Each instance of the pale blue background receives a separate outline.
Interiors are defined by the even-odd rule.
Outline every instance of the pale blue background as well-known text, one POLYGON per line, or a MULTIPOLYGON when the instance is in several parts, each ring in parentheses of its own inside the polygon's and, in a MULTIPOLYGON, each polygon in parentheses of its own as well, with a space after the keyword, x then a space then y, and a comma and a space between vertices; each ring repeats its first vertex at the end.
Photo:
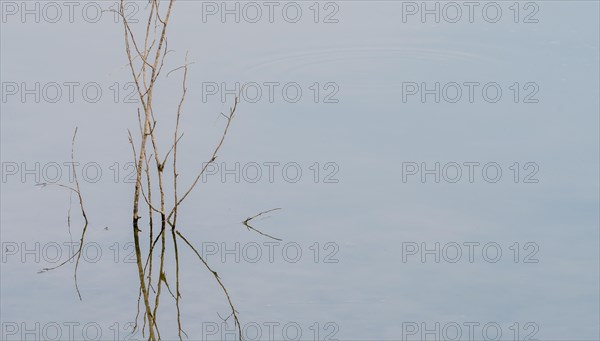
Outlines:
MULTIPOLYGON (((213 264, 230 289, 243 321, 297 321, 309 332, 308 325, 333 321, 339 325, 338 339, 400 340, 402 322, 497 322, 506 334, 513 323, 535 322, 541 328, 535 337, 544 340, 597 340, 599 336, 599 96, 599 7, 597 1, 539 1, 538 24, 514 24, 510 18, 495 24, 483 22, 450 24, 401 20, 401 1, 339 1, 338 24, 287 23, 202 23, 200 2, 180 1, 175 4, 169 42, 168 70, 181 65, 187 49, 194 64, 190 69, 181 154, 182 183, 188 183, 200 163, 207 160, 224 124, 217 115, 229 106, 214 100, 202 104, 202 81, 334 82, 340 86, 339 104, 289 103, 242 103, 219 160, 230 162, 300 162, 305 168, 316 162, 337 162, 339 184, 311 183, 309 173, 298 184, 260 182, 256 184, 212 181, 202 185, 183 208, 180 227, 193 241, 268 241, 245 230, 238 221, 273 206, 285 209, 258 223, 265 231, 307 247, 315 242, 339 244, 338 264, 314 264, 307 255, 300 263, 221 263, 215 258, 213 264), (540 87, 538 104, 491 103, 401 103, 402 81, 425 82, 498 82, 507 85, 535 81, 540 87), (401 162, 452 162, 499 162, 505 170, 514 162, 536 162, 540 168, 537 184, 512 183, 510 172, 498 183, 401 183, 401 162), (507 253, 500 263, 423 263, 401 261, 402 242, 499 242, 505 249, 514 242, 539 244, 538 264, 514 264, 507 253)), ((131 321, 135 314, 137 276, 133 264, 111 263, 108 245, 130 241, 131 184, 114 184, 108 173, 99 184, 81 184, 91 222, 88 240, 107 246, 102 263, 83 263, 78 274, 84 301, 79 303, 72 282, 72 267, 41 275, 35 273, 46 264, 2 262, 1 321, 72 321, 101 323, 108 334, 111 323, 131 321)), ((104 98, 100 103, 1 103, 1 162, 68 162, 73 128, 79 126, 77 157, 81 162, 94 161, 106 166, 131 159, 126 129, 136 130, 135 104, 113 104, 104 98)), ((98 82, 106 90, 113 82, 130 82, 123 48, 123 26, 106 19, 98 23, 22 23, 13 20, 1 25, 2 82, 98 82)), ((43 189, 14 179, 2 184, 1 230, 2 242, 63 242, 69 240, 65 222, 69 194, 56 188, 43 189)), ((192 339, 200 339, 200 321, 217 321, 227 310, 221 292, 189 253, 183 266, 185 326, 192 339)), ((179 100, 181 73, 162 79, 156 106, 165 143, 171 140, 172 115, 179 100)), ((170 307, 164 312, 165 328, 173 321, 170 307)), ((163 305, 172 307, 170 297, 164 296, 163 305)))

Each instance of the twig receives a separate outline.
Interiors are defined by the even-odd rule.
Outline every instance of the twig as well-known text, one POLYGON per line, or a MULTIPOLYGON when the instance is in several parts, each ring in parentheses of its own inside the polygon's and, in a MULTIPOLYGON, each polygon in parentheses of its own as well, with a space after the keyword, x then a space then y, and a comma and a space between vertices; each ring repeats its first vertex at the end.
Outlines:
POLYGON ((218 275, 218 273, 212 269, 196 249, 179 231, 176 231, 176 234, 188 245, 201 261, 206 268, 206 269, 210 271, 226 296, 231 310, 231 314, 233 315, 236 326, 238 330, 239 341, 243 340, 242 332, 241 327, 237 313, 237 311, 234 306, 232 302, 231 298, 226 288, 218 275))
POLYGON ((235 98, 234 106, 230 109, 230 113, 227 117, 227 122, 220 140, 218 144, 214 150, 212 156, 208 162, 204 164, 202 169, 195 179, 192 184, 180 199, 176 202, 174 207, 168 215, 167 220, 169 220, 173 214, 176 207, 180 205, 192 191, 195 187, 202 176, 206 170, 209 164, 212 164, 216 159, 218 152, 222 146, 225 139, 231 123, 234 117, 235 112, 237 108, 237 104, 239 103, 239 97, 235 98))
POLYGON ((246 226, 248 230, 252 230, 262 235, 278 241, 282 241, 282 239, 277 238, 262 232, 253 227, 249 224, 250 221, 262 215, 273 211, 280 210, 282 209, 280 208, 276 208, 265 211, 264 211, 252 217, 246 219, 241 223, 246 226))
MULTIPOLYGON (((50 271, 58 268, 62 266, 76 257, 76 262, 74 272, 74 280, 75 286, 79 299, 82 300, 82 297, 78 286, 77 277, 77 272, 81 256, 81 254, 84 244, 85 236, 89 222, 87 216, 84 206, 83 199, 81 194, 80 187, 75 166, 74 157, 75 141, 78 129, 79 128, 75 128, 72 140, 71 156, 71 160, 72 172, 74 174, 75 188, 69 186, 58 184, 58 186, 69 189, 77 194, 79 201, 82 216, 84 220, 84 224, 81 235, 79 247, 77 251, 68 259, 55 267, 47 268, 42 269, 43 272, 50 271)), ((68 222, 70 232, 70 208, 69 210, 69 215, 68 222)))

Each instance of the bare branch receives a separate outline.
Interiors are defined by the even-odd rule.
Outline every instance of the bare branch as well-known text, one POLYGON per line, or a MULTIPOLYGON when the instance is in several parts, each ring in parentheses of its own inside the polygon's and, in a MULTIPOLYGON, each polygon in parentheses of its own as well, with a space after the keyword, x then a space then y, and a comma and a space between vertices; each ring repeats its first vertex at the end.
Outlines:
MULTIPOLYGON (((75 170, 74 153, 76 136, 77 134, 78 128, 75 129, 72 140, 71 156, 71 160, 72 172, 74 174, 75 188, 68 186, 59 184, 58 186, 63 187, 69 189, 77 194, 79 201, 82 216, 84 220, 84 226, 83 226, 78 250, 68 259, 55 267, 41 269, 43 270, 40 271, 44 272, 53 270, 62 266, 76 257, 76 260, 74 272, 74 280, 75 286, 79 299, 82 300, 82 297, 78 286, 77 277, 77 272, 81 256, 81 254, 84 244, 85 236, 89 222, 87 216, 84 206, 83 199, 81 194, 80 187, 76 171, 75 170)), ((70 230, 70 211, 69 214, 69 228, 70 230)))
POLYGON ((282 241, 282 239, 277 238, 262 232, 253 227, 249 224, 250 221, 264 214, 266 214, 273 211, 280 210, 282 209, 280 208, 276 208, 265 211, 264 211, 252 217, 246 219, 241 223, 246 226, 248 230, 252 230, 262 235, 270 238, 275 240, 282 241))
POLYGON ((206 268, 206 269, 210 271, 226 296, 231 310, 231 314, 233 315, 236 326, 238 330, 239 341, 243 340, 242 332, 241 327, 237 313, 237 311, 234 306, 232 302, 231 298, 226 288, 218 275, 218 273, 211 268, 192 244, 178 231, 175 233, 188 245, 201 261, 206 268))
POLYGON ((214 150, 212 156, 208 162, 204 164, 202 169, 195 179, 192 184, 185 193, 175 204, 174 208, 169 214, 167 219, 169 220, 173 214, 175 209, 179 206, 192 191, 195 187, 202 176, 205 172, 209 164, 213 163, 216 160, 217 154, 222 146, 225 139, 231 123, 234 117, 235 112, 237 108, 237 104, 239 103, 239 97, 235 98, 234 106, 230 109, 230 113, 227 117, 227 122, 220 140, 218 144, 214 150))

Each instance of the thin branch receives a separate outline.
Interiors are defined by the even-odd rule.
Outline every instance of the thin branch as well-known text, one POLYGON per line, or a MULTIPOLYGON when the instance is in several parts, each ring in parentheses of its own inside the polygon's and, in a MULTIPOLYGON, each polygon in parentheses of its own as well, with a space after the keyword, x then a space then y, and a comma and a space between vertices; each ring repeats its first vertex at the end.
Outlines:
MULTIPOLYGON (((71 156, 71 160, 72 172, 74 174, 75 188, 69 186, 58 184, 58 186, 63 187, 69 189, 77 194, 79 201, 82 216, 84 220, 84 224, 81 235, 79 247, 77 251, 68 259, 62 263, 55 267, 47 268, 42 269, 42 272, 50 271, 62 266, 76 257, 76 260, 74 272, 74 280, 75 286, 79 299, 82 300, 82 297, 78 286, 77 277, 77 272, 79 264, 81 258, 81 254, 84 244, 85 236, 89 222, 87 216, 84 205, 76 170, 75 169, 74 155, 75 143, 78 128, 75 128, 72 140, 71 156)), ((69 211, 69 231, 70 229, 70 209, 69 211)))
MULTIPOLYGON (((191 63, 186 63, 186 64, 176 68, 168 72, 166 76, 168 78, 170 74, 174 72, 183 68, 184 68, 188 69, 186 68, 190 65, 196 64, 193 62, 191 63)), ((187 58, 187 53, 186 55, 186 60, 187 58)))
POLYGON ((222 146, 225 139, 231 123, 234 117, 235 112, 237 108, 237 104, 239 103, 239 97, 235 98, 234 106, 230 109, 230 113, 227 117, 227 122, 220 140, 218 144, 214 150, 211 159, 206 163, 205 163, 202 169, 195 179, 192 184, 180 199, 176 202, 174 207, 169 214, 167 218, 169 220, 173 214, 176 207, 180 205, 192 191, 195 187, 202 176, 205 172, 209 164, 211 164, 216 160, 217 154, 222 146))
POLYGON ((176 234, 188 245, 201 261, 206 268, 206 269, 210 271, 226 296, 238 331, 239 341, 243 340, 240 322, 238 317, 237 312, 233 304, 229 293, 218 275, 218 273, 212 269, 196 249, 179 231, 176 231, 176 234))
POLYGON ((264 211, 252 217, 250 217, 246 219, 241 223, 246 226, 248 230, 252 230, 262 235, 278 241, 282 241, 282 239, 277 238, 262 232, 253 227, 249 224, 250 221, 264 214, 266 214, 273 211, 280 210, 282 209, 280 208, 276 208, 265 211, 264 211))
POLYGON ((181 114, 187 91, 186 83, 187 85, 188 63, 187 64, 188 57, 188 53, 186 53, 184 68, 184 73, 182 83, 182 95, 177 109, 176 122, 174 134, 173 151, 173 190, 175 206, 173 208, 173 223, 169 221, 174 248, 175 255, 176 277, 176 289, 177 293, 176 298, 177 320, 178 324, 178 334, 180 341, 182 340, 182 333, 185 334, 181 326, 180 293, 179 260, 179 254, 176 235, 175 233, 177 220, 178 206, 177 177, 178 179, 177 166, 177 151, 178 142, 181 137, 178 138, 181 114))

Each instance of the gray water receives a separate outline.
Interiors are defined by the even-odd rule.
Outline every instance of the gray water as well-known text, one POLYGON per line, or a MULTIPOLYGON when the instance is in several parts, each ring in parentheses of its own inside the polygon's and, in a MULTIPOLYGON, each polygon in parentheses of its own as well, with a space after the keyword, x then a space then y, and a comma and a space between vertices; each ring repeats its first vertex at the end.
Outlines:
MULTIPOLYGON (((598 340, 599 335, 599 5, 594 1, 481 2, 438 3, 439 12, 421 17, 421 12, 437 5, 431 2, 369 1, 225 3, 230 10, 239 4, 239 24, 234 13, 221 18, 221 2, 176 1, 169 33, 167 62, 156 91, 157 131, 165 153, 171 140, 175 111, 181 95, 181 70, 166 74, 183 64, 188 51, 190 64, 179 157, 181 188, 188 186, 219 140, 237 83, 246 85, 236 116, 216 165, 181 209, 178 228, 200 248, 228 287, 239 312, 247 339, 434 340, 598 340), (276 206, 282 208, 254 221, 255 228, 284 240, 278 242, 247 230, 240 221, 276 206)), ((66 4, 58 2, 63 15, 54 20, 55 9, 40 3, 39 22, 32 13, 21 18, 21 2, 2 1, 1 37, 2 108, 1 121, 2 190, 1 197, 2 276, 1 287, 2 339, 83 339, 126 340, 126 326, 136 317, 137 273, 131 255, 132 158, 127 129, 137 136, 136 103, 129 103, 131 75, 124 50, 123 26, 107 11, 95 22, 95 8, 115 9, 113 2, 79 2, 71 19, 66 4), (82 224, 76 197, 72 198, 71 237, 68 229, 69 191, 53 186, 34 186, 41 181, 69 184, 70 141, 77 126, 76 152, 81 188, 90 221, 86 258, 79 266, 78 278, 83 300, 78 299, 73 282, 73 264, 39 275, 38 270, 68 259, 70 239, 77 242, 82 224), (71 101, 68 82, 77 82, 71 101)), ((192 340, 234 339, 233 324, 221 324, 230 311, 217 285, 191 252, 185 250, 181 266, 184 328, 192 340)), ((176 339, 173 299, 166 293, 161 302, 163 339, 176 339)), ((144 25, 146 0, 130 4, 131 18, 144 25)), ((142 239, 148 237, 142 221, 142 239)))

